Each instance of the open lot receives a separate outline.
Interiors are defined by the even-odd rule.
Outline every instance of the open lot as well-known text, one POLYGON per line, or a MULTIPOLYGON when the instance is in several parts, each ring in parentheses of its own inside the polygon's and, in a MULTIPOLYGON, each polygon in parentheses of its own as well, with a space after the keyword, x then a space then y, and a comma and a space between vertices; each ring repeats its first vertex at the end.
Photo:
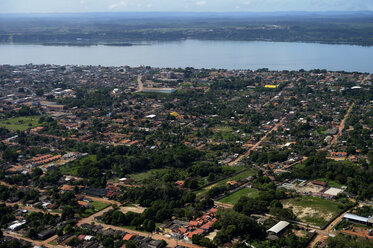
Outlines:
POLYGON ((259 190, 252 188, 244 188, 226 197, 218 201, 224 203, 225 203, 233 205, 237 203, 239 199, 243 196, 246 196, 250 198, 255 198, 259 196, 259 190))
POLYGON ((302 196, 282 201, 284 208, 290 208, 294 213, 299 221, 309 224, 315 225, 320 227, 324 225, 329 221, 335 216, 341 212, 342 212, 345 207, 345 204, 332 200, 328 200, 316 197, 308 196, 302 196))
POLYGON ((129 177, 135 181, 137 183, 141 183, 149 179, 156 177, 165 173, 169 170, 165 168, 166 169, 153 169, 145 172, 139 173, 130 174, 129 177))
POLYGON ((85 161, 90 161, 95 162, 96 160, 96 155, 90 155, 83 158, 78 161, 75 161, 71 163, 67 164, 64 165, 59 167, 60 172, 64 175, 80 176, 78 170, 81 165, 84 165, 82 164, 87 162, 85 161))
POLYGON ((82 215, 83 217, 87 217, 97 212, 98 212, 107 207, 111 204, 97 201, 93 201, 88 204, 94 208, 95 209, 90 208, 86 209, 84 213, 82 215))
POLYGON ((239 181, 248 177, 251 176, 255 175, 256 171, 257 170, 251 169, 244 171, 243 172, 236 175, 220 181, 216 183, 209 186, 203 188, 195 192, 198 195, 196 196, 201 196, 207 193, 209 189, 214 188, 212 187, 227 185, 225 184, 229 181, 239 181))
POLYGON ((29 116, 25 117, 17 117, 6 119, 0 119, 0 127, 15 131, 24 131, 30 128, 33 128, 39 125, 38 120, 39 122, 39 117, 37 116, 29 116))
POLYGON ((123 213, 132 212, 141 214, 142 213, 145 211, 145 208, 138 205, 134 205, 136 206, 124 206, 120 207, 120 209, 123 213))

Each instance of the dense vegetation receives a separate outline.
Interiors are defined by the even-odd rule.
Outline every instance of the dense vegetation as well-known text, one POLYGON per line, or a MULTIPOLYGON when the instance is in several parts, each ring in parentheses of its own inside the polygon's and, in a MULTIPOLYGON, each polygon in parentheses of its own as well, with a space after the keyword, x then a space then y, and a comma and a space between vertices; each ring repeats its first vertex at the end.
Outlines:
POLYGON ((303 167, 295 168, 291 174, 291 177, 295 178, 310 179, 324 178, 337 181, 339 183, 347 186, 350 193, 358 195, 361 199, 369 199, 373 197, 373 186, 371 182, 373 181, 373 169, 371 165, 366 164, 362 166, 358 166, 349 162, 343 162, 330 160, 326 158, 326 153, 320 152, 313 156, 310 156, 305 162, 303 167))
POLYGON ((240 13, 233 18, 229 13, 213 14, 180 14, 164 13, 156 14, 152 13, 132 14, 77 14, 61 15, 56 17, 44 16, 8 16, 1 16, 0 35, 0 42, 24 42, 55 44, 88 45, 100 42, 129 45, 128 42, 132 42, 148 40, 180 40, 186 38, 216 40, 260 40, 316 42, 331 43, 349 43, 365 45, 372 45, 372 12, 349 12, 347 13, 294 13, 265 15, 240 13), (78 37, 81 42, 76 42, 78 37))

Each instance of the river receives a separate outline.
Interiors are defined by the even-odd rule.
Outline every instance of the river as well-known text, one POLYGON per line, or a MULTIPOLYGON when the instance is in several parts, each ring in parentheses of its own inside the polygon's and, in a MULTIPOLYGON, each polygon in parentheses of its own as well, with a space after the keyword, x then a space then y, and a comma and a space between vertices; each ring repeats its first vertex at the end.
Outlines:
POLYGON ((311 43, 289 42, 243 41, 216 41, 184 40, 186 41, 162 42, 154 42, 149 45, 121 46, 54 46, 11 44, 0 44, 0 64, 18 65, 31 63, 36 64, 49 64, 64 65, 68 64, 83 65, 121 66, 125 65, 134 66, 145 65, 155 67, 184 67, 207 68, 246 69, 268 68, 274 70, 322 69, 366 72, 373 73, 373 47, 365 47, 353 45, 340 45, 311 43))

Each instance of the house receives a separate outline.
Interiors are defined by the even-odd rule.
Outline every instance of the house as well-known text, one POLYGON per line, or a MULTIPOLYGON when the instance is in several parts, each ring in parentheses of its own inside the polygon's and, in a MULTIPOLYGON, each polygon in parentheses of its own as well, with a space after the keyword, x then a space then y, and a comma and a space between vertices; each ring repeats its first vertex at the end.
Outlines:
POLYGON ((60 191, 66 191, 64 192, 69 191, 73 191, 74 190, 74 186, 65 184, 66 185, 62 185, 60 189, 62 190, 60 191))
POLYGON ((235 180, 231 181, 227 181, 226 184, 230 186, 236 186, 237 185, 237 181, 233 181, 235 180))
POLYGON ((212 228, 213 223, 211 222, 212 221, 208 222, 202 225, 200 228, 206 231, 210 231, 212 228))
POLYGON ((122 240, 125 240, 126 241, 134 239, 136 236, 135 234, 131 234, 127 233, 127 235, 126 233, 122 240))
POLYGON ((91 188, 87 188, 82 191, 87 195, 95 197, 104 197, 108 192, 108 190, 106 189, 91 188))
POLYGON ((88 202, 82 201, 77 201, 77 203, 81 206, 88 208, 90 205, 88 202))
POLYGON ((152 248, 158 248, 162 246, 162 242, 159 240, 152 240, 148 243, 147 247, 152 248))
POLYGON ((327 183, 325 182, 315 180, 314 179, 311 183, 315 185, 322 186, 322 187, 326 187, 327 185, 327 183))
POLYGON ((326 130, 326 135, 333 135, 337 134, 338 130, 339 129, 333 128, 331 129, 326 130))
POLYGON ((177 187, 183 187, 184 185, 184 181, 178 180, 180 181, 176 181, 175 184, 177 187))
POLYGON ((45 240, 47 239, 55 234, 55 230, 53 229, 49 229, 45 230, 41 232, 37 235, 39 237, 37 238, 41 240, 45 240))

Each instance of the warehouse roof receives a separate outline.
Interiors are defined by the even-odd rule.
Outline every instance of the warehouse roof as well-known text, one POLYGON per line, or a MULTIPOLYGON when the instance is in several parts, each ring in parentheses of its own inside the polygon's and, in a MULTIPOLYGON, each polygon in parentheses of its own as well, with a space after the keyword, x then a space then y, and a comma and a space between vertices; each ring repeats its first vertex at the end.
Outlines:
POLYGON ((326 191, 323 193, 331 195, 336 196, 340 193, 344 191, 343 189, 340 189, 332 187, 330 188, 326 191))
POLYGON ((352 214, 348 213, 347 213, 342 217, 344 218, 357 221, 363 222, 367 222, 368 220, 368 218, 359 216, 357 215, 352 214))
POLYGON ((268 230, 266 231, 268 232, 272 232, 276 234, 280 233, 283 230, 287 227, 290 223, 286 221, 281 221, 279 222, 268 230))

